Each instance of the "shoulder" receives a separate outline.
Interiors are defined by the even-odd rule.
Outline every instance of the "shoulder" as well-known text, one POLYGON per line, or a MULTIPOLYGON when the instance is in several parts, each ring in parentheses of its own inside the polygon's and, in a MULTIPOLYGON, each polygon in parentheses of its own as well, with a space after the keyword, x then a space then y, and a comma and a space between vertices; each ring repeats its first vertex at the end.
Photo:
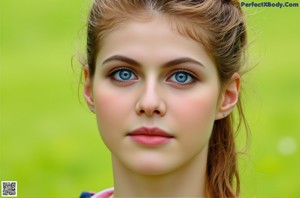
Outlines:
POLYGON ((91 192, 82 192, 80 196, 80 198, 108 198, 113 194, 114 190, 113 188, 108 188, 110 189, 106 189, 101 191, 97 193, 91 192))

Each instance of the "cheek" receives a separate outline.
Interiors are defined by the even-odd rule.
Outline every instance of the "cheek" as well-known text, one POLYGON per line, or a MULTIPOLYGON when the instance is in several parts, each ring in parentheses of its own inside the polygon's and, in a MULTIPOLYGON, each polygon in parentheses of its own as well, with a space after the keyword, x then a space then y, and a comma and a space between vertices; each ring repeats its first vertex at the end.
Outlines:
POLYGON ((127 94, 122 92, 118 92, 113 89, 106 87, 100 87, 96 90, 94 90, 94 97, 95 109, 97 117, 97 121, 99 126, 100 132, 108 132, 116 129, 113 127, 117 127, 117 125, 122 126, 122 122, 123 124, 127 120, 123 118, 129 118, 132 113, 132 108, 133 102, 132 104, 133 99, 131 94, 127 94))
POLYGON ((173 118, 176 124, 178 129, 182 130, 186 133, 195 133, 197 134, 210 133, 215 119, 217 103, 217 95, 218 97, 217 91, 213 92, 214 91, 208 91, 204 93, 196 93, 192 95, 180 97, 175 97, 178 99, 173 99, 172 106, 173 118))

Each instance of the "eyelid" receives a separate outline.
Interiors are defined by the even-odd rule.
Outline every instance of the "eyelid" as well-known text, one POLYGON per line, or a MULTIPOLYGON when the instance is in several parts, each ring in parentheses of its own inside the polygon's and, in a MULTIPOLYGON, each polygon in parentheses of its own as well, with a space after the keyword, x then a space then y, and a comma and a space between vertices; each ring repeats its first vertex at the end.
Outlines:
POLYGON ((130 67, 124 66, 121 66, 117 67, 108 72, 107 76, 110 77, 112 76, 117 72, 121 70, 127 70, 131 71, 136 78, 138 78, 138 75, 136 75, 136 72, 132 69, 130 67))
POLYGON ((110 76, 121 70, 129 70, 136 76, 137 76, 135 72, 134 73, 133 69, 130 68, 125 66, 121 66, 117 67, 113 69, 110 71, 109 70, 108 76, 110 76))
POLYGON ((199 80, 199 76, 198 78, 197 75, 193 72, 187 69, 181 68, 177 69, 175 69, 173 70, 168 78, 169 78, 173 75, 178 72, 185 72, 189 74, 194 80, 199 80))
MULTIPOLYGON (((183 68, 178 68, 173 70, 172 70, 170 75, 167 77, 167 81, 175 74, 178 72, 184 72, 188 74, 192 78, 192 82, 185 84, 179 84, 183 86, 192 84, 196 81, 198 81, 200 80, 198 76, 193 72, 187 69, 183 68)), ((139 78, 135 71, 131 68, 127 66, 119 66, 112 69, 112 70, 108 72, 107 76, 111 78, 115 73, 121 70, 127 70, 131 71, 136 78, 139 79, 139 78)), ((113 79, 112 80, 120 82, 118 81, 120 80, 113 79)), ((119 81, 122 82, 124 81, 119 81)))
POLYGON ((183 88, 188 87, 193 85, 198 81, 200 81, 200 78, 193 72, 189 70, 184 68, 179 68, 181 69, 174 69, 166 80, 167 83, 171 83, 174 86, 178 88, 183 88), (183 72, 187 73, 190 77, 191 78, 191 82, 185 83, 181 83, 175 82, 169 79, 173 78, 171 77, 176 74, 178 72, 183 72))
POLYGON ((108 78, 115 83, 116 83, 121 86, 126 86, 131 84, 135 81, 139 79, 138 76, 138 74, 137 76, 134 70, 129 67, 125 66, 114 67, 111 71, 109 71, 107 75, 106 74, 107 78, 108 78), (113 77, 116 73, 121 71, 122 70, 127 70, 131 72, 135 79, 123 80, 116 79, 113 77))

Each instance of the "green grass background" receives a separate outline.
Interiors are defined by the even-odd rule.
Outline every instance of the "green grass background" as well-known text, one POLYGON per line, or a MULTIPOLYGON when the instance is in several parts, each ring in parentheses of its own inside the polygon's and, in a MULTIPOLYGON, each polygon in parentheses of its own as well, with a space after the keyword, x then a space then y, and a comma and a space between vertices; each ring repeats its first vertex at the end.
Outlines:
MULTIPOLYGON (((51 197, 77 197, 83 189, 96 191, 113 186, 110 156, 99 137, 94 116, 89 111, 77 90, 81 66, 75 60, 72 70, 71 57, 78 52, 84 52, 84 26, 90 1, 86 0, 63 1, 59 0, 27 0, 21 1, 1 0, 0 55, 0 99, 1 165, 0 180, 14 180, 18 182, 18 197, 30 198, 51 197)), ((242 193, 243 197, 300 197, 300 157, 299 153, 300 129, 300 7, 296 8, 243 8, 248 14, 249 33, 251 44, 249 48, 250 66, 256 65, 255 69, 248 73, 244 83, 244 101, 252 132, 251 145, 248 154, 241 158, 242 193)))

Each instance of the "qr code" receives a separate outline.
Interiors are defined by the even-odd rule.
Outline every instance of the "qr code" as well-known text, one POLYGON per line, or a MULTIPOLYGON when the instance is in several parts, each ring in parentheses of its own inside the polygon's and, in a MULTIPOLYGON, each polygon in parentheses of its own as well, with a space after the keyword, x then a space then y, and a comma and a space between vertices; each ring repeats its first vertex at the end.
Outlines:
POLYGON ((16 197, 17 195, 17 181, 4 181, 0 182, 2 183, 2 197, 16 197))

